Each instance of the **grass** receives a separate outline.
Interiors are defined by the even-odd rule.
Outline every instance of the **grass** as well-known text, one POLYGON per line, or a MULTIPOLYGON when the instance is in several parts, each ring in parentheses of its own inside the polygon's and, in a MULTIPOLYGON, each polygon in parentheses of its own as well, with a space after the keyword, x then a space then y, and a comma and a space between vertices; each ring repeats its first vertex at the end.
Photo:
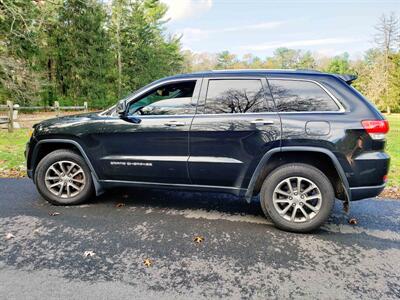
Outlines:
MULTIPOLYGON (((20 176, 22 171, 24 171, 25 167, 24 149, 25 145, 29 138, 30 129, 17 129, 12 133, 8 133, 7 130, 0 130, 0 177, 16 176, 20 176)), ((387 151, 391 157, 391 164, 388 185, 392 187, 400 187, 400 114, 393 114, 386 117, 390 123, 390 131, 387 138, 387 151)))
POLYGON ((387 144, 386 149, 391 157, 391 162, 389 176, 389 180, 388 185, 391 186, 400 187, 400 114, 394 114, 386 116, 389 121, 390 126, 390 130, 387 137, 387 144))
POLYGON ((0 175, 4 173, 7 174, 7 170, 10 173, 20 172, 25 169, 25 162, 24 153, 25 145, 29 138, 30 129, 17 129, 12 133, 8 133, 8 131, 3 129, 4 130, 0 130, 0 175))

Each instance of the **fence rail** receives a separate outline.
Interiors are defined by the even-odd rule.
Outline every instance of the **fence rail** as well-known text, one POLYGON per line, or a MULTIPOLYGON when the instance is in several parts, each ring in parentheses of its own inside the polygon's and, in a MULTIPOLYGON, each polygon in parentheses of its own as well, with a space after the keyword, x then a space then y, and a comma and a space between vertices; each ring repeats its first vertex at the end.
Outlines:
POLYGON ((58 101, 55 101, 53 106, 30 106, 28 107, 24 106, 14 105, 12 101, 7 101, 7 105, 0 105, 0 111, 7 111, 7 116, 0 116, 0 124, 8 124, 8 131, 13 133, 14 127, 14 122, 18 119, 18 110, 51 110, 56 112, 56 116, 59 117, 60 111, 65 110, 82 110, 87 113, 88 109, 88 105, 87 102, 84 102, 83 106, 60 106, 58 101))

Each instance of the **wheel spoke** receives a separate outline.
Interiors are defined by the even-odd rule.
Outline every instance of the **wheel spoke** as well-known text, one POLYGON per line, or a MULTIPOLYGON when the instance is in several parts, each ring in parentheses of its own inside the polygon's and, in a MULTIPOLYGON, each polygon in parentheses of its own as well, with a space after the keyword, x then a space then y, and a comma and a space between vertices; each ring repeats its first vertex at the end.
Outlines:
POLYGON ((77 175, 84 172, 82 171, 84 170, 80 169, 73 174, 70 176, 73 178, 77 175))
POLYGON ((280 189, 279 189, 275 192, 280 194, 288 197, 292 195, 291 194, 284 191, 280 189))
POLYGON ((63 183, 60 181, 55 183, 51 185, 50 184, 50 188, 56 187, 57 186, 63 183))
POLYGON ((317 185, 311 184, 307 189, 302 192, 302 193, 306 195, 308 193, 317 187, 315 186, 317 185))
POLYGON ((320 199, 322 197, 318 194, 316 195, 315 195, 304 198, 304 201, 308 201, 316 199, 320 199))
POLYGON ((65 170, 64 166, 62 162, 60 162, 58 163, 62 172, 62 173, 66 174, 66 168, 65 170))
POLYGON ((60 188, 58 194, 58 196, 61 196, 64 188, 64 182, 59 182, 61 183, 60 188))
POLYGON ((293 221, 294 221, 298 208, 296 205, 293 209, 290 220, 293 221))
POLYGON ((73 164, 72 162, 71 165, 68 169, 66 175, 70 175, 70 173, 75 166, 74 162, 73 164))
POLYGON ((69 183, 70 185, 71 186, 78 191, 80 190, 80 187, 79 187, 73 183, 69 183))
POLYGON ((79 179, 71 178, 71 179, 73 182, 84 183, 84 180, 82 179, 83 180, 79 179))
POLYGON ((300 195, 301 189, 301 179, 299 176, 297 179, 297 191, 300 195))
POLYGON ((57 170, 57 168, 56 170, 54 166, 52 166, 48 169, 51 170, 57 174, 58 176, 62 173, 57 170))
POLYGON ((319 210, 315 207, 306 202, 304 202, 305 207, 306 206, 314 212, 318 212, 319 210))
POLYGON ((293 194, 294 190, 293 192, 293 189, 290 179, 288 179, 284 182, 286 182, 289 188, 290 193, 293 194))
POLYGON ((302 213, 306 218, 306 220, 309 220, 310 218, 309 214, 305 211, 303 207, 300 206, 299 208, 302 213))
POLYGON ((276 199, 275 202, 278 203, 292 203, 292 200, 286 199, 276 199))
POLYGON ((291 205, 287 205, 280 213, 281 215, 285 215, 288 210, 290 209, 291 205))

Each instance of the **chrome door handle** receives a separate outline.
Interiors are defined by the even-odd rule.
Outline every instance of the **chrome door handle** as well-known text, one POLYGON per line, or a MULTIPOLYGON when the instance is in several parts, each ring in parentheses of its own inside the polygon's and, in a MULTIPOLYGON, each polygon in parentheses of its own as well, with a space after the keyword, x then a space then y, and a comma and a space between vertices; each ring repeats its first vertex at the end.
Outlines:
POLYGON ((174 127, 180 126, 184 126, 185 124, 184 122, 172 121, 168 121, 170 122, 164 123, 165 126, 174 127))
POLYGON ((270 120, 261 119, 257 119, 252 121, 249 123, 256 125, 270 125, 274 124, 274 121, 270 120))

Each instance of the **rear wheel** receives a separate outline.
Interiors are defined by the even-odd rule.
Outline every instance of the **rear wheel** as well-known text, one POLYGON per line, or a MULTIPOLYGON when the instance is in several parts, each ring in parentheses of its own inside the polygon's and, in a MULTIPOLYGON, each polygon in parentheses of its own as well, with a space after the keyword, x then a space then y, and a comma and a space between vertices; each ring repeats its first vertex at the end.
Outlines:
POLYGON ((318 169, 310 165, 300 164, 283 165, 272 172, 264 181, 261 191, 260 199, 262 208, 265 214, 270 216, 278 228, 289 231, 298 232, 308 232, 314 230, 323 224, 328 218, 334 204, 334 191, 328 178, 318 169))
POLYGON ((90 170, 82 157, 73 151, 69 150, 57 150, 50 153, 42 159, 39 163, 35 173, 35 183, 40 194, 49 202, 56 205, 69 205, 82 203, 90 198, 93 194, 93 183, 90 170))

